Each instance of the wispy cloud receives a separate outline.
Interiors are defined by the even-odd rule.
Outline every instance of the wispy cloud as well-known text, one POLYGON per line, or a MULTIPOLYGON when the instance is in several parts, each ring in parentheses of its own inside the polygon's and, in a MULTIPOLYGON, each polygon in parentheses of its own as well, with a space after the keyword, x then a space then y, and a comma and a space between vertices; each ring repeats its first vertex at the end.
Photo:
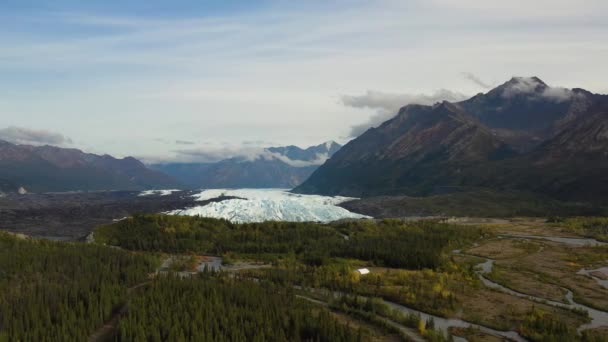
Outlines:
POLYGON ((260 147, 256 147, 232 145, 219 146, 215 145, 210 145, 208 146, 199 146, 190 148, 179 149, 172 151, 176 153, 176 159, 185 162, 195 162, 210 163, 233 158, 238 158, 248 160, 254 160, 263 154, 264 149, 260 147))
POLYGON ((57 145, 72 144, 72 140, 60 134, 46 130, 39 130, 13 126, 0 129, 0 140, 4 140, 12 143, 21 144, 26 144, 39 145, 44 144, 57 145))
POLYGON ((196 143, 192 141, 182 140, 177 140, 176 139, 175 144, 180 145, 193 145, 196 143))
POLYGON ((3 7, 0 22, 0 113, 13 113, 11 118, 0 117, 0 126, 50 127, 101 151, 119 155, 175 154, 175 141, 188 139, 271 141, 281 144, 308 144, 353 135, 388 118, 419 94, 428 94, 429 101, 443 100, 432 92, 439 86, 469 94, 490 85, 482 80, 504 80, 514 74, 538 74, 552 82, 600 91, 608 74, 604 67, 608 52, 605 41, 608 29, 605 19, 608 1, 585 0, 583 5, 567 0, 522 2, 468 0, 460 1, 439 0, 317 1, 272 1, 262 10, 201 15, 204 11, 167 15, 125 11, 121 2, 109 2, 114 11, 95 11, 76 6, 52 12, 38 10, 16 15, 3 7), (346 101, 335 101, 340 94, 359 94, 368 89, 384 89, 388 96, 373 93, 367 106, 362 98, 352 97, 346 101), (152 140, 164 136, 165 143, 152 140), (462 77, 461 70, 473 72, 462 77))
POLYGON ((455 11, 460 14, 462 13, 467 15, 482 14, 487 17, 505 20, 509 18, 522 19, 529 18, 527 19, 541 18, 545 20, 591 17, 596 17, 601 13, 608 11, 608 4, 603 0, 584 0, 576 4, 570 0, 536 0, 532 3, 525 0, 512 0, 508 1, 492 0, 461 0, 457 1, 449 0, 428 0, 429 6, 436 6, 448 11, 455 11))
POLYGON ((213 163, 227 160, 231 160, 239 162, 248 162, 258 160, 277 160, 294 167, 305 167, 318 165, 322 164, 330 157, 328 153, 319 153, 307 160, 293 159, 278 152, 272 151, 265 147, 257 146, 257 142, 244 142, 240 145, 228 144, 212 144, 202 145, 194 147, 174 150, 175 155, 171 157, 162 156, 154 157, 139 156, 148 164, 182 162, 180 163, 213 163))
POLYGON ((463 77, 468 80, 472 82, 478 86, 485 89, 489 89, 493 87, 493 85, 485 82, 483 81, 478 77, 472 73, 468 72, 462 72, 463 77))
POLYGON ((342 103, 346 106, 356 108, 365 108, 377 110, 366 122, 353 126, 350 133, 351 136, 355 137, 361 134, 371 127, 375 127, 394 116, 400 108, 409 104, 414 104, 431 105, 443 101, 457 102, 468 98, 465 95, 445 89, 441 89, 431 94, 405 94, 387 93, 368 90, 364 95, 346 95, 342 96, 342 103))

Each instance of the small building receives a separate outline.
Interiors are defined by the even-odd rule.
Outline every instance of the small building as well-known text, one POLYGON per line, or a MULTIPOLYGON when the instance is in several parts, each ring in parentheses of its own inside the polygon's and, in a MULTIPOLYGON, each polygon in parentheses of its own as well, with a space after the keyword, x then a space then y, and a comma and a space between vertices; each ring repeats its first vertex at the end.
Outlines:
POLYGON ((365 275, 370 273, 369 269, 365 268, 360 268, 362 269, 358 269, 357 272, 362 275, 365 275))

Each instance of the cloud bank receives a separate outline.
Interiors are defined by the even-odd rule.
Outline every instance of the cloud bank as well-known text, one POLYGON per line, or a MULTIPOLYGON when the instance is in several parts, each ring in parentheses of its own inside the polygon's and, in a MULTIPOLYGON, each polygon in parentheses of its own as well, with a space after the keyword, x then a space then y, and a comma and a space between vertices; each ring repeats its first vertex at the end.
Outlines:
POLYGON ((4 140, 12 143, 19 144, 41 145, 45 144, 54 145, 72 144, 72 140, 60 134, 46 130, 38 130, 13 126, 11 126, 0 130, 0 140, 4 140))
MULTIPOLYGON (((266 148, 244 144, 241 146, 204 146, 188 149, 181 149, 173 151, 177 156, 169 161, 165 158, 160 162, 176 162, 199 163, 215 163, 224 160, 235 160, 241 162, 249 162, 262 159, 270 161, 277 160, 294 167, 305 167, 322 165, 329 157, 328 153, 318 153, 314 159, 304 160, 292 159, 279 153, 270 151, 266 148)), ((144 157, 143 159, 150 163, 155 161, 144 157)))
POLYGON ((368 90, 364 95, 346 95, 342 96, 341 101, 345 106, 350 107, 364 109, 372 109, 376 110, 375 114, 370 117, 366 122, 351 127, 350 136, 355 137, 361 134, 371 127, 375 127, 394 116, 401 107, 411 104, 431 105, 443 101, 456 102, 461 101, 467 98, 465 95, 445 89, 441 89, 432 94, 399 94, 368 90))

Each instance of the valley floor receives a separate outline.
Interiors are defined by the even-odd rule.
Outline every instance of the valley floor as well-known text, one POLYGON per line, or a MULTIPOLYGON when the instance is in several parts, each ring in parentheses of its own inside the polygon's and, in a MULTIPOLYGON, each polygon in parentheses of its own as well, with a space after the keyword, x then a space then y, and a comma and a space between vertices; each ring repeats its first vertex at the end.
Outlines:
MULTIPOLYGON (((515 341, 542 340, 564 334, 573 338, 602 341, 608 339, 605 333, 608 326, 608 244, 586 236, 564 224, 552 224, 543 219, 479 219, 445 219, 465 227, 479 227, 484 230, 481 238, 448 252, 446 265, 435 269, 414 269, 382 266, 371 260, 343 259, 329 259, 314 268, 287 257, 272 257, 269 263, 266 255, 229 253, 230 265, 220 268, 235 277, 290 284, 299 290, 299 297, 328 308, 337 316, 354 322, 363 319, 366 323, 382 327, 387 333, 379 340, 388 339, 395 334, 409 340, 428 339, 432 340, 449 334, 473 341, 510 339, 515 341), (356 268, 366 268, 371 272, 365 275, 356 273, 356 268)), ((190 265, 187 274, 204 269, 190 265)))
MULTIPOLYGON (((242 336, 280 340, 285 333, 293 338, 333 336, 331 340, 412 341, 608 341, 608 242, 606 238, 606 218, 541 219, 537 218, 496 218, 440 219, 405 222, 398 220, 365 220, 326 224, 276 222, 243 224, 204 218, 155 215, 141 215, 97 228, 90 244, 69 244, 69 249, 113 247, 103 253, 118 253, 160 260, 152 273, 127 282, 104 323, 89 332, 90 341, 144 339, 153 340, 174 337, 208 340, 242 336), (282 326, 275 332, 248 330, 251 322, 282 326), (237 335, 221 335, 224 330, 242 321, 237 335), (203 331, 197 330, 195 322, 208 322, 203 331), (208 315, 226 316, 214 322, 209 321, 208 315), (273 305, 257 303, 257 295, 268 303, 286 303, 273 305), (210 313, 206 303, 220 311, 210 313), (308 320, 323 317, 324 324, 308 320), (167 316, 158 321, 159 313, 167 316), (283 315, 285 320, 273 321, 283 315)), ((64 243, 34 242, 57 249, 64 243)))

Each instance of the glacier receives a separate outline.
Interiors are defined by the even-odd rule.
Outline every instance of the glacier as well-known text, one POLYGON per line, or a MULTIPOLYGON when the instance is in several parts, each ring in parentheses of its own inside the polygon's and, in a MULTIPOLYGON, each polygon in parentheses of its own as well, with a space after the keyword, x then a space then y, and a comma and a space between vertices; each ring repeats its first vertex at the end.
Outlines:
POLYGON ((178 192, 181 190, 175 189, 167 189, 165 190, 146 190, 139 193, 138 196, 142 197, 147 196, 155 196, 153 195, 160 196, 166 196, 170 195, 174 192, 178 192))
POLYGON ((208 204, 180 210, 173 210, 167 214, 222 218, 236 223, 274 221, 304 222, 308 221, 321 222, 329 222, 341 219, 351 219, 370 218, 367 216, 351 212, 337 205, 354 198, 337 196, 333 197, 314 195, 304 195, 291 193, 286 189, 208 189, 192 196, 199 202, 224 196, 237 197, 219 202, 212 202, 208 204))

